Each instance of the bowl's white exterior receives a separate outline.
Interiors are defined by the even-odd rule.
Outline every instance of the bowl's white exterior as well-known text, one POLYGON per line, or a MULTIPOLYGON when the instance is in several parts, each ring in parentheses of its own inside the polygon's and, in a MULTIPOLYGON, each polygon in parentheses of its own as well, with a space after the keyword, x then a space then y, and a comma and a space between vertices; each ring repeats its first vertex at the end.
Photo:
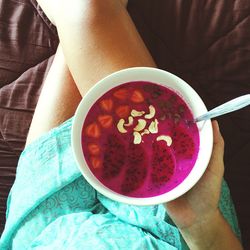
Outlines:
POLYGON ((193 187, 201 177, 205 171, 209 162, 212 153, 213 137, 211 122, 210 120, 198 123, 198 125, 200 136, 200 148, 197 160, 191 172, 183 182, 170 191, 161 195, 147 198, 137 198, 125 196, 117 193, 104 186, 92 173, 88 167, 83 155, 81 141, 81 136, 83 124, 86 116, 89 110, 96 100, 109 90, 123 83, 134 81, 147 81, 157 83, 168 87, 180 94, 189 106, 195 117, 199 116, 207 111, 206 107, 197 93, 184 81, 178 77, 168 72, 156 68, 140 67, 135 67, 122 70, 114 73, 101 80, 90 89, 84 97, 78 107, 75 114, 72 127, 72 133, 71 137, 73 150, 75 158, 80 170, 84 177, 97 191, 110 198, 119 202, 136 205, 150 205, 164 203, 175 199, 183 194, 193 187))

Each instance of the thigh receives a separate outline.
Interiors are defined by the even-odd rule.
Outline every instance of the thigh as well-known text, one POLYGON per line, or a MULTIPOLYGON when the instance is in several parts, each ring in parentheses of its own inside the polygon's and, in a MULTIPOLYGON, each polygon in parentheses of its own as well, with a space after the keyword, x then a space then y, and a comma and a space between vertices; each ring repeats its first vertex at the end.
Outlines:
POLYGON ((77 88, 71 75, 65 62, 63 54, 60 45, 59 45, 52 64, 47 76, 43 84, 43 86, 35 111, 29 131, 27 139, 26 145, 34 140, 51 129, 59 125, 66 120, 74 115, 74 113, 81 99, 81 96, 77 88))
MULTIPOLYGON (((150 54, 142 40, 124 6, 117 3, 117 0, 93 1, 86 1, 76 0, 72 3, 63 2, 60 11, 60 15, 55 15, 57 28, 62 49, 59 45, 53 64, 45 81, 29 132, 27 143, 31 141, 64 121, 74 114, 75 110, 81 99, 90 88, 98 81, 109 74, 124 68, 139 66, 146 66, 155 67, 155 64, 150 54)), ((44 1, 47 7, 48 2, 44 1)))

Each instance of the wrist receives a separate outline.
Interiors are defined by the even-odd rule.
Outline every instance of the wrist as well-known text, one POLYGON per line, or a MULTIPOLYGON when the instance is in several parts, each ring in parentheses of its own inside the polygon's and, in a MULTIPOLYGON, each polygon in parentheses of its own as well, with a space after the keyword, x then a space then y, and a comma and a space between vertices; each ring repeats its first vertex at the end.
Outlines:
POLYGON ((194 224, 187 228, 181 228, 180 231, 183 237, 191 249, 193 250, 197 249, 201 250, 212 249, 217 249, 212 247, 217 243, 217 239, 221 233, 221 226, 222 222, 224 219, 219 209, 216 209, 208 215, 203 217, 201 220, 197 220, 194 224))
POLYGON ((243 250, 242 246, 240 242, 234 234, 230 226, 224 218, 219 209, 217 209, 213 212, 206 216, 204 216, 202 220, 198 221, 189 227, 180 229, 181 234, 191 250, 210 250, 212 249, 215 250, 225 249, 230 250, 243 250))

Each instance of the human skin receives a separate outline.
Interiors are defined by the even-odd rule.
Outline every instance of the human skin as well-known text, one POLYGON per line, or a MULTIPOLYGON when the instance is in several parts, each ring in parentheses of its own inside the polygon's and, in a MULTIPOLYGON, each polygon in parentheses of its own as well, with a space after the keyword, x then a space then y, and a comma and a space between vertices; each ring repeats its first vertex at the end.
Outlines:
MULTIPOLYGON (((73 115, 81 99, 89 89, 98 81, 109 74, 121 69, 137 66, 157 67, 136 29, 126 10, 124 1, 112 0, 61 0, 59 5, 56 0, 38 0, 38 2, 51 20, 57 27, 60 43, 50 70, 44 84, 31 125, 27 141, 28 144, 51 129, 59 125, 73 115)), ((217 123, 213 122, 214 142, 212 157, 206 172, 198 183, 188 192, 181 197, 171 202, 165 204, 166 210, 176 224, 191 250, 200 249, 231 249, 235 250, 242 249, 241 244, 220 212, 218 206, 221 184, 224 171, 223 157, 224 143, 217 123)))
POLYGON ((95 83, 104 77, 118 70, 130 67, 141 66, 155 67, 156 66, 151 56, 143 42, 126 10, 125 5, 126 1, 101 0, 90 0, 86 1, 78 0, 69 1, 65 0, 60 1, 60 7, 55 8, 57 1, 52 1, 42 0, 38 2, 54 23, 56 24, 60 41, 60 45, 55 56, 54 61, 46 79, 35 111, 28 135, 26 145, 51 129, 59 125, 73 115, 82 97, 95 83))
POLYGON ((215 250, 226 249, 243 249, 238 239, 236 238, 229 225, 224 218, 219 209, 219 199, 220 197, 222 180, 224 172, 224 164, 223 160, 224 150, 224 141, 221 135, 217 121, 212 122, 214 139, 212 156, 207 169, 203 176, 193 188, 179 198, 165 204, 166 210, 179 229, 184 239, 192 250, 215 249, 215 250))

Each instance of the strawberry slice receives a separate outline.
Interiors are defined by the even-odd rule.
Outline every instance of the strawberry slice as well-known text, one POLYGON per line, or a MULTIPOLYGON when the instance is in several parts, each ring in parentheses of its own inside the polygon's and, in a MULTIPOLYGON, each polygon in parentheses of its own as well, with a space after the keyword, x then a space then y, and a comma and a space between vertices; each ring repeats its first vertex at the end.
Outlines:
POLYGON ((86 128, 85 130, 86 134, 90 137, 98 138, 100 135, 100 129, 98 125, 94 122, 94 123, 89 124, 86 128))
POLYGON ((130 107, 127 105, 122 105, 118 107, 117 106, 116 113, 120 118, 127 118, 129 114, 130 110, 130 107))
POLYGON ((138 90, 134 90, 133 94, 132 92, 131 100, 136 103, 140 103, 144 101, 144 98, 142 93, 138 90))
POLYGON ((100 159, 96 157, 91 157, 90 161, 91 159, 91 163, 94 169, 97 169, 102 167, 102 163, 100 159))
POLYGON ((103 99, 100 103, 101 108, 105 111, 111 111, 113 107, 113 103, 112 99, 103 99))
POLYGON ((98 145, 94 143, 90 143, 89 145, 88 143, 88 149, 91 155, 98 155, 100 153, 100 149, 99 145, 98 145))
POLYGON ((117 98, 118 99, 123 100, 127 99, 128 95, 128 90, 124 88, 122 88, 118 90, 113 93, 113 96, 117 98))
POLYGON ((99 123, 100 123, 103 128, 107 128, 111 127, 111 126, 113 123, 113 117, 110 115, 99 115, 98 118, 99 123))

